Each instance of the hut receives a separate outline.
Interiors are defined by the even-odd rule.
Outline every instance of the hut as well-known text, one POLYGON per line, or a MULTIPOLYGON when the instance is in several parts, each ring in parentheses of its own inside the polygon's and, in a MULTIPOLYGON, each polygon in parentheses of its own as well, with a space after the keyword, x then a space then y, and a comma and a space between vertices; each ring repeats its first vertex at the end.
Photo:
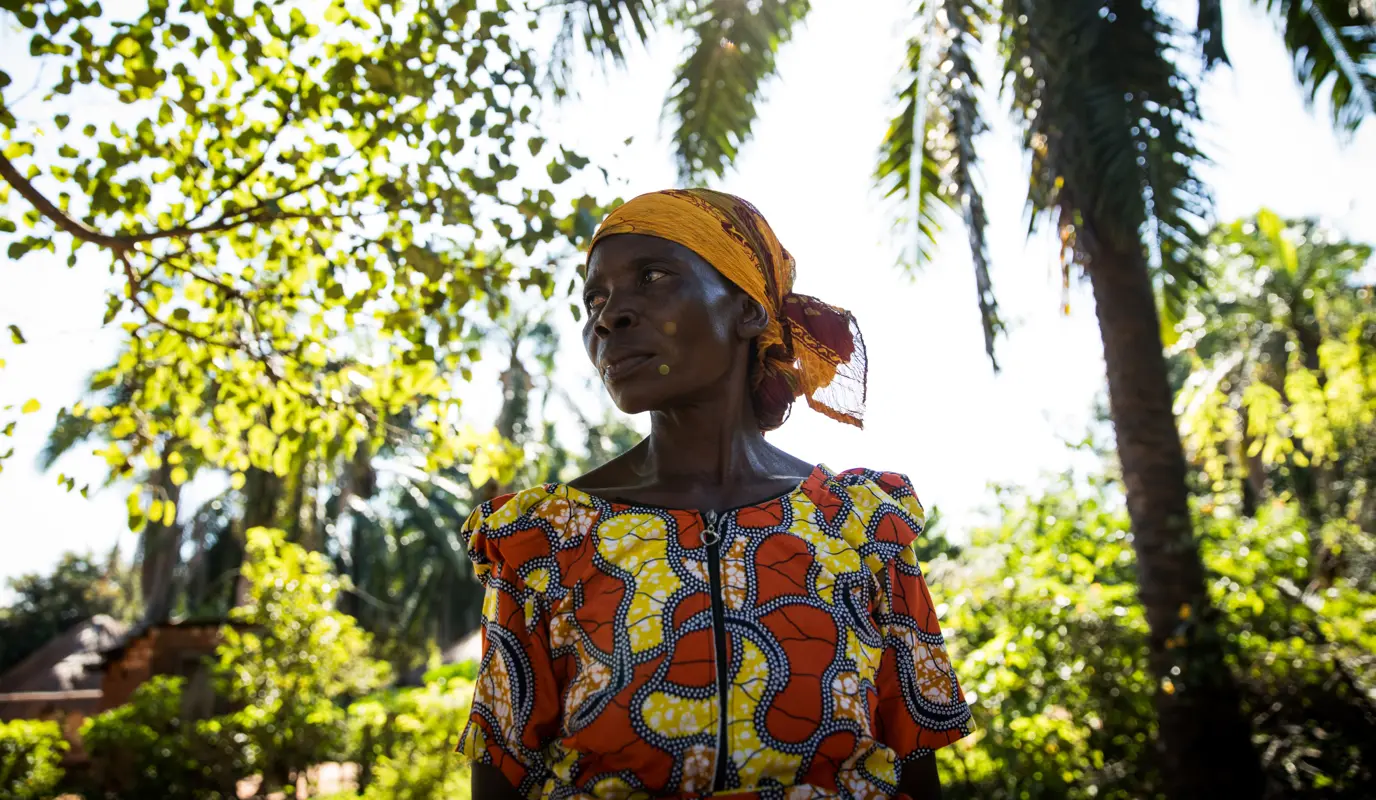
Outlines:
POLYGON ((41 647, 22 661, 0 676, 0 720, 43 719, 58 721, 72 747, 67 756, 68 761, 83 761, 78 734, 82 721, 108 707, 103 702, 103 674, 101 669, 105 652, 118 645, 128 631, 128 625, 105 615, 98 615, 70 628, 41 647))

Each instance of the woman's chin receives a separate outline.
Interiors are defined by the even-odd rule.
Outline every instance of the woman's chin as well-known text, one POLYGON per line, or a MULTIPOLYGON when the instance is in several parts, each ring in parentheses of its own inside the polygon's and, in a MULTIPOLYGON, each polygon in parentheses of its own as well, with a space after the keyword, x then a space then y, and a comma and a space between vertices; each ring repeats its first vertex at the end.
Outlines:
POLYGON ((614 405, 623 413, 629 415, 636 415, 655 410, 659 406, 653 399, 645 397, 643 394, 634 392, 614 392, 610 392, 614 405))
POLYGON ((612 400, 619 410, 628 415, 634 415, 662 409, 672 405, 672 396, 664 391, 665 386, 647 385, 646 381, 628 379, 607 385, 606 389, 612 400))

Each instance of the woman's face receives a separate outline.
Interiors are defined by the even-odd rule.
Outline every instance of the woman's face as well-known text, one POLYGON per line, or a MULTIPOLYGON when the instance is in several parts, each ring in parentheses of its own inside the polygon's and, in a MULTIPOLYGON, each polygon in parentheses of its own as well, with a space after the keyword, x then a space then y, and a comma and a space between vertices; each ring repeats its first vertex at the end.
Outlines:
POLYGON ((638 234, 620 234, 601 240, 591 252, 584 288, 584 306, 588 316, 582 333, 586 350, 617 407, 629 414, 661 410, 720 395, 735 378, 732 368, 747 361, 750 340, 764 329, 764 311, 691 249, 658 237, 638 234))

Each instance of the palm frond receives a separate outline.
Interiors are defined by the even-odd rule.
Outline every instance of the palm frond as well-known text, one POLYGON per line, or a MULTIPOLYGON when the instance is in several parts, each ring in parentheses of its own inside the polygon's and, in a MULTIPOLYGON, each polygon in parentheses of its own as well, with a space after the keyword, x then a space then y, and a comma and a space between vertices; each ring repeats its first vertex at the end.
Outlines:
POLYGON ((916 182, 913 178, 915 117, 918 103, 919 66, 921 55, 921 41, 914 38, 909 44, 907 79, 898 91, 898 107, 880 145, 879 161, 875 174, 876 182, 888 197, 899 197, 907 208, 913 208, 921 198, 917 229, 920 237, 917 245, 924 260, 933 255, 936 237, 941 227, 941 207, 953 208, 952 196, 942 192, 941 165, 935 154, 935 141, 932 135, 934 113, 926 113, 920 173, 916 182))
POLYGON ((1028 202, 1035 219, 1055 218, 1068 244, 1086 234, 1118 249, 1145 246, 1159 270, 1160 283, 1168 298, 1183 284, 1199 279, 1193 260, 1212 201, 1195 172, 1202 159, 1191 130, 1200 115, 1189 84, 1172 61, 1172 43, 1180 37, 1154 8, 1136 2, 1085 0, 1052 4, 1039 0, 1006 0, 1002 24, 1005 86, 1023 126, 1025 145, 1033 157, 1028 202))
POLYGON ((680 176, 686 184, 696 182, 709 175, 720 177, 734 161, 751 132, 763 86, 776 70, 777 49, 791 37, 794 26, 804 18, 810 7, 808 0, 709 0, 687 16, 692 38, 676 76, 665 111, 677 123, 674 138, 680 176))
POLYGON ((1316 101, 1331 78, 1330 98, 1334 125, 1341 130, 1353 131, 1366 119, 1376 115, 1376 6, 1351 0, 1263 0, 1265 7, 1284 19, 1284 42, 1293 57, 1296 75, 1310 102, 1316 101))
POLYGON ((919 247, 923 256, 928 256, 939 226, 940 205, 959 212, 969 237, 986 351, 996 372, 999 368, 995 354, 995 337, 1005 329, 990 280, 986 235, 987 221, 981 192, 974 176, 978 165, 974 139, 986 129, 978 104, 980 80, 971 55, 978 50, 980 29, 988 22, 989 10, 978 0, 970 3, 943 0, 934 16, 932 29, 910 40, 903 84, 899 90, 899 108, 881 145, 876 180, 889 196, 903 197, 908 207, 918 206, 919 247), (912 176, 915 118, 921 90, 928 93, 920 176, 915 183, 912 176), (934 48, 931 60, 937 67, 924 76, 923 47, 934 48))
POLYGON ((548 7, 559 15, 559 30, 554 43, 550 66, 550 72, 555 84, 561 91, 568 83, 569 72, 579 42, 594 57, 605 62, 622 63, 626 57, 626 44, 630 41, 647 42, 664 4, 658 0, 559 0, 548 7))

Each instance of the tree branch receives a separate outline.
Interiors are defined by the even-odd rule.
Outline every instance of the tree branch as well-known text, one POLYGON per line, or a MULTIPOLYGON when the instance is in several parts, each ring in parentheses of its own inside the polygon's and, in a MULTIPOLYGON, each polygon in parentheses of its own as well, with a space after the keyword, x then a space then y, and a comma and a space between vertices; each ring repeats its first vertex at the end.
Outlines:
POLYGON ((57 227, 83 241, 119 251, 129 249, 132 245, 120 237, 110 236, 89 228, 66 214, 40 193, 27 178, 20 174, 15 165, 0 153, 0 175, 24 197, 45 217, 52 221, 57 227))
POLYGON ((280 119, 272 135, 259 157, 249 164, 225 186, 211 195, 202 206, 188 221, 194 221, 198 219, 217 202, 237 188, 262 167, 271 152, 277 138, 289 123, 292 116, 290 106, 282 110, 280 119))
POLYGON ((198 341, 211 346, 229 350, 239 350, 244 349, 241 342, 229 343, 217 341, 172 324, 163 320, 154 313, 138 296, 141 288, 141 282, 133 267, 124 251, 118 251, 117 258, 120 262, 127 280, 130 300, 146 315, 150 322, 184 337, 198 341))
POLYGON ((171 238, 183 239, 202 234, 224 231, 246 224, 256 224, 277 220, 303 219, 312 221, 347 218, 347 215, 327 214, 313 214, 298 212, 274 212, 265 207, 287 197, 313 187, 323 181, 323 177, 294 188, 262 202, 257 206, 230 214, 213 223, 197 226, 186 225, 129 235, 111 235, 95 230, 66 214, 45 197, 4 155, 0 153, 0 175, 34 206, 36 210, 63 231, 82 241, 112 250, 121 254, 135 248, 138 244, 171 238))
POLYGON ((184 256, 189 253, 185 249, 180 252, 163 256, 152 255, 152 257, 156 263, 175 271, 180 272, 194 279, 213 287, 217 290, 222 291, 229 296, 242 299, 246 296, 236 288, 212 277, 200 274, 190 267, 178 265, 171 260, 177 257, 184 256))

